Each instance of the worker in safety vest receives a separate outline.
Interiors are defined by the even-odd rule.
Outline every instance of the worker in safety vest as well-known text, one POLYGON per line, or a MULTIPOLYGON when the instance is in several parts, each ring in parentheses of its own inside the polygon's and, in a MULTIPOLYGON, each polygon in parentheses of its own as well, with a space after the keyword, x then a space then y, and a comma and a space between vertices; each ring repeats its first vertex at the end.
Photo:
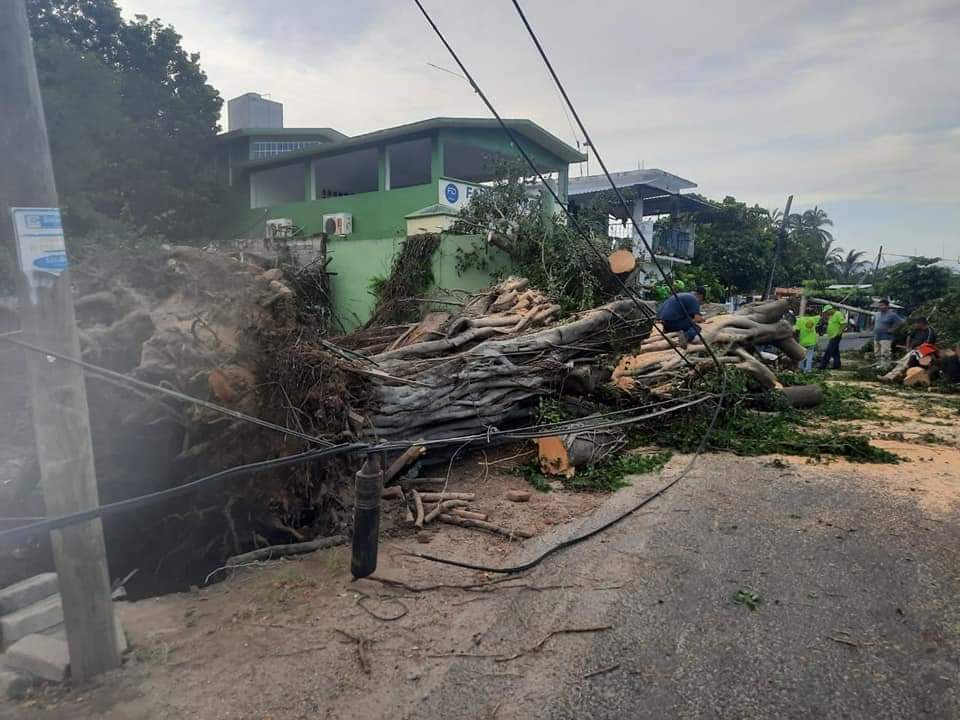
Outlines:
POLYGON ((806 354, 800 365, 800 369, 804 372, 812 372, 814 357, 819 336, 818 337, 817 326, 819 321, 819 317, 815 315, 805 315, 797 317, 794 328, 799 343, 804 349, 806 354))
POLYGON ((846 324, 846 318, 842 312, 830 305, 826 305, 821 312, 821 321, 826 324, 826 334, 828 338, 828 346, 819 364, 819 369, 826 369, 828 362, 832 362, 831 368, 836 370, 841 368, 840 349, 840 344, 846 324))

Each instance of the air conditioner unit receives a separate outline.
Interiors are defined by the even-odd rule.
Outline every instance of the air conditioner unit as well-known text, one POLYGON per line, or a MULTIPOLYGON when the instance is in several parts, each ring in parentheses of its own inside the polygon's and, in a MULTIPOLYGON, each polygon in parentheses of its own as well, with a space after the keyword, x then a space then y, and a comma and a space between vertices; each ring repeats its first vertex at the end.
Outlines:
POLYGON ((348 213, 336 213, 323 215, 323 224, 324 232, 328 235, 346 236, 352 234, 352 214, 348 213))
POLYGON ((288 218, 268 219, 265 224, 265 238, 271 240, 293 237, 295 227, 292 219, 288 218))

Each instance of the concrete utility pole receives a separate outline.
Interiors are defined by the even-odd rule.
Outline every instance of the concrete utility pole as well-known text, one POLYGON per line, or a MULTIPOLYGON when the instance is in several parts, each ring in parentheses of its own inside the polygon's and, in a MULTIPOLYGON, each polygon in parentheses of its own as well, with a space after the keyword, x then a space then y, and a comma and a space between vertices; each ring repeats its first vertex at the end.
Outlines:
POLYGON ((787 200, 782 217, 781 226, 778 231, 774 251, 766 292, 763 298, 770 299, 773 297, 773 283, 776 266, 782 251, 782 247, 786 232, 786 228, 788 221, 793 198, 791 194, 787 200))
MULTIPOLYGON (((17 248, 18 268, 26 267, 28 272, 20 272, 18 283, 22 329, 25 341, 77 358, 80 354, 69 275, 63 253, 55 249, 61 243, 58 203, 32 45, 24 0, 0 0, 0 237, 0 242, 17 248), (17 211, 15 226, 13 208, 36 209, 17 211)), ((35 354, 27 359, 35 434, 47 515, 58 516, 98 505, 98 495, 83 374, 79 368, 35 354)), ((50 533, 63 606, 72 676, 82 681, 120 664, 102 528, 100 519, 50 533)))

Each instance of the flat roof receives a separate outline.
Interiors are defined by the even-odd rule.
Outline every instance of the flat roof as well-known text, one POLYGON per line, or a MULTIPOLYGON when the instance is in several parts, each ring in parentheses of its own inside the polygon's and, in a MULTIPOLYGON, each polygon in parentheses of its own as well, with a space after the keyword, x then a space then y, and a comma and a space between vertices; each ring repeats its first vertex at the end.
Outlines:
MULTIPOLYGON (((691 193, 681 195, 682 191, 697 188, 697 183, 656 168, 611 173, 611 177, 618 188, 628 190, 635 196, 643 199, 644 215, 655 215, 677 213, 702 213, 714 210, 715 206, 699 196, 691 193)), ((612 192, 611 185, 604 174, 569 178, 568 197, 574 202, 612 192)), ((626 219, 623 209, 618 203, 611 203, 610 214, 622 220, 626 219)))
POLYGON ((214 142, 224 142, 241 137, 272 136, 301 136, 308 135, 323 137, 331 141, 339 141, 350 137, 332 128, 243 128, 219 134, 214 138, 214 142))
MULTIPOLYGON (((374 145, 440 129, 501 129, 497 120, 492 118, 461 118, 437 117, 355 136, 342 138, 325 144, 260 160, 254 160, 238 163, 237 168, 258 169, 282 165, 308 158, 337 154, 353 149, 374 145)), ((532 121, 524 119, 506 119, 505 123, 511 131, 542 148, 567 163, 583 162, 587 157, 532 121)))

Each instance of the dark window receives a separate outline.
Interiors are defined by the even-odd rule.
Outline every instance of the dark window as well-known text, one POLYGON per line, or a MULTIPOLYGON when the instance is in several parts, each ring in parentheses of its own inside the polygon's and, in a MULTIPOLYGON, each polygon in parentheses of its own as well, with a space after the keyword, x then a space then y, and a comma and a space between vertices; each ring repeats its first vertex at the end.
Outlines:
POLYGON ((388 146, 387 151, 389 158, 389 187, 392 189, 429 184, 431 180, 431 140, 426 138, 408 141, 388 146))
POLYGON ((314 162, 314 174, 317 199, 350 195, 378 191, 378 154, 376 149, 365 149, 333 156, 317 158, 314 162))

